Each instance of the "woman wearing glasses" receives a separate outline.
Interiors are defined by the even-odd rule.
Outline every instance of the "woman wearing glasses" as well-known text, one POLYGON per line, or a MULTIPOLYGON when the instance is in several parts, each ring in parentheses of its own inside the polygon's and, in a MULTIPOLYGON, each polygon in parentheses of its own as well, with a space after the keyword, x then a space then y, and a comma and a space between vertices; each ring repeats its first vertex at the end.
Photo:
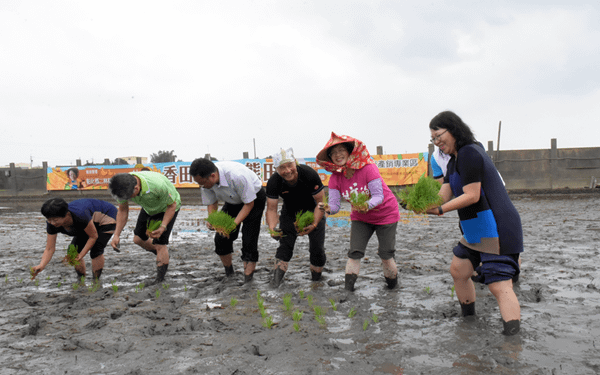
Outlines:
POLYGON ((504 335, 514 335, 520 331, 520 308, 518 300, 513 290, 513 279, 520 273, 519 256, 523 249, 523 237, 520 217, 509 197, 502 180, 492 161, 485 152, 477 143, 470 128, 454 112, 446 111, 440 113, 432 119, 429 125, 432 137, 431 141, 444 153, 451 156, 440 192, 444 202, 441 206, 429 209, 428 214, 440 215, 457 209, 463 236, 453 250, 454 254, 450 270, 461 307, 463 316, 475 315, 475 288, 471 277, 476 268, 479 274, 477 281, 484 283, 497 300, 504 325, 504 335))

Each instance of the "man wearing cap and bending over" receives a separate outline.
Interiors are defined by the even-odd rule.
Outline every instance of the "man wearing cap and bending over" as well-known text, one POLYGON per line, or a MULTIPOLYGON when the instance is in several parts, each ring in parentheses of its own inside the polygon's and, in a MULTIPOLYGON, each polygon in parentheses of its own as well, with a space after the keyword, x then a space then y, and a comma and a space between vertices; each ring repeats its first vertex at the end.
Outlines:
MULTIPOLYGON (((241 225, 242 239, 242 259, 244 267, 245 282, 251 282, 259 256, 258 249, 258 242, 262 218, 266 200, 265 192, 261 181, 254 172, 241 163, 229 161, 223 161, 214 163, 210 160, 200 158, 192 162, 189 172, 192 177, 201 187, 202 204, 207 205, 209 215, 213 212, 218 210, 219 200, 225 202, 221 210, 234 218, 236 229, 230 233, 228 238, 215 232, 215 251, 220 258, 225 269, 226 276, 231 276, 235 273, 232 263, 233 243, 238 237, 241 225)), ((210 230, 213 227, 208 224, 210 230)))
POLYGON ((312 168, 306 165, 299 165, 294 157, 292 148, 285 150, 281 149, 273 155, 273 164, 276 170, 267 183, 267 209, 266 218, 272 237, 279 240, 280 244, 276 253, 276 261, 272 285, 277 287, 281 284, 289 262, 292 257, 295 243, 298 236, 309 235, 310 268, 312 280, 317 281, 321 279, 323 268, 326 262, 326 256, 324 247, 326 220, 323 210, 319 208, 319 202, 322 206, 324 195, 324 187, 318 173, 312 168), (314 215, 314 223, 306 227, 302 232, 298 233, 294 224, 296 216, 301 211, 312 211, 314 215), (283 199, 282 211, 278 216, 277 210, 279 196, 283 199), (278 221, 281 229, 275 231, 278 221))

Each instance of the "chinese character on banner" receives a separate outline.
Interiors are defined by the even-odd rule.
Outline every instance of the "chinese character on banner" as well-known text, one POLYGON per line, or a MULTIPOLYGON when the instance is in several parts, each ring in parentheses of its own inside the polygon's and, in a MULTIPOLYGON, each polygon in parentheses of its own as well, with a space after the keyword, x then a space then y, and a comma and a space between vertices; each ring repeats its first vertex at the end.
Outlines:
POLYGON ((177 173, 177 169, 175 165, 170 165, 172 166, 165 166, 163 169, 163 174, 174 184, 176 183, 177 173))
POLYGON ((394 166, 393 160, 385 160, 385 168, 393 168, 394 166))
POLYGON ((189 173, 190 165, 183 165, 179 167, 179 174, 180 184, 187 183, 194 183, 192 177, 189 173))
POLYGON ((402 159, 395 159, 393 160, 394 168, 401 168, 402 164, 402 159))
POLYGON ((376 160, 377 167, 380 168, 385 168, 385 161, 383 160, 378 160, 377 162, 376 160))
POLYGON ((409 160, 405 159, 403 159, 402 162, 402 167, 404 168, 408 168, 409 166, 409 160))
POLYGON ((261 163, 259 162, 246 162, 246 164, 245 165, 256 174, 259 178, 260 180, 261 174, 261 163))
POLYGON ((274 164, 265 162, 264 167, 264 177, 263 182, 267 182, 272 175, 274 174, 275 170, 273 165, 274 164))
POLYGON ((418 164, 418 159, 409 159, 409 166, 412 167, 416 167, 418 164))

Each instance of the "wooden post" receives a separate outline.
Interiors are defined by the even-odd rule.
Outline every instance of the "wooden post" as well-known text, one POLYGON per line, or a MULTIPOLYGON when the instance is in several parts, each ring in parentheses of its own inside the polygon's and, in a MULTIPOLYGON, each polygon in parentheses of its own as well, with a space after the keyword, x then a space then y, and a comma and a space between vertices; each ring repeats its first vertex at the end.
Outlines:
MULTIPOLYGON (((44 168, 45 177, 45 181, 49 181, 48 180, 48 165, 47 161, 44 161, 42 164, 43 170, 44 168)), ((47 187, 48 187, 47 182, 45 182, 45 189, 46 193, 48 192, 47 187)))
POLYGON ((383 155, 383 147, 381 146, 377 146, 377 155, 383 155))
POLYGON ((501 125, 501 121, 499 122, 498 131, 498 136, 497 145, 495 161, 498 162, 499 160, 499 153, 500 143, 501 125))
POLYGON ((431 165, 432 157, 433 159, 433 154, 435 151, 434 145, 431 143, 429 143, 428 148, 429 155, 427 171, 427 176, 431 176, 432 178, 433 174, 431 165))
POLYGON ((556 137, 551 139, 550 160, 550 188, 553 189, 554 187, 554 180, 556 176, 557 172, 557 160, 558 156, 557 151, 557 141, 556 137))
POLYGON ((249 153, 247 152, 243 152, 243 159, 248 159, 249 157, 249 153))

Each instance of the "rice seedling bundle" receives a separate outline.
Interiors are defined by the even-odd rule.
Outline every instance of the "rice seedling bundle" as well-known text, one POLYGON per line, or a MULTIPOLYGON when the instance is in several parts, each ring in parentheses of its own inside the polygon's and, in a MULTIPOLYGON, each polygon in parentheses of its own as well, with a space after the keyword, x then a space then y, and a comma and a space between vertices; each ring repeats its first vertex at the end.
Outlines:
POLYGON ((300 233, 304 231, 306 227, 314 223, 314 216, 313 212, 309 211, 301 211, 296 214, 296 220, 294 224, 298 233, 300 233))
POLYGON ((71 266, 77 266, 81 263, 76 259, 78 256, 78 248, 76 245, 70 244, 67 250, 67 254, 64 259, 64 263, 71 266))
POLYGON ((147 222, 147 226, 146 233, 148 235, 159 228, 162 224, 162 220, 150 220, 147 222))
POLYGON ((424 212, 428 209, 438 206, 443 203, 443 199, 438 194, 441 187, 440 183, 432 178, 422 175, 414 186, 406 188, 399 193, 399 198, 406 203, 408 209, 417 212, 424 212))
POLYGON ((229 238, 230 233, 234 231, 237 226, 234 218, 225 212, 216 210, 211 213, 206 220, 217 232, 220 235, 224 237, 229 238))

